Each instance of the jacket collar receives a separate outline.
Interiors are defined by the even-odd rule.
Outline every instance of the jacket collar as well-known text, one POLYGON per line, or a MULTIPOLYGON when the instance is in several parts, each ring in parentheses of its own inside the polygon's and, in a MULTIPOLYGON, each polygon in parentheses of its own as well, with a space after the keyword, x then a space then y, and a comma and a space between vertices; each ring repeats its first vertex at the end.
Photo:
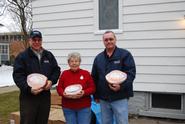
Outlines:
POLYGON ((104 49, 104 54, 106 58, 113 58, 111 57, 115 56, 115 54, 118 48, 117 47, 116 45, 115 48, 111 56, 109 57, 107 54, 106 49, 104 49))
MULTIPOLYGON (((33 56, 37 56, 34 52, 30 46, 28 49, 28 54, 33 57, 33 56)), ((42 55, 45 55, 45 50, 43 48, 42 55)))

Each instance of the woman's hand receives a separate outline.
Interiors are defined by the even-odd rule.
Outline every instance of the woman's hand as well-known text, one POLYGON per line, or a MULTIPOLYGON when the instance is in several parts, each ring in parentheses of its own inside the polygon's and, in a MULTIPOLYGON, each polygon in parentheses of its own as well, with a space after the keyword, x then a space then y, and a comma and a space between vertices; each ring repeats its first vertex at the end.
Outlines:
POLYGON ((72 95, 66 94, 64 91, 63 96, 70 99, 77 99, 81 98, 84 94, 84 90, 81 91, 77 94, 72 95))

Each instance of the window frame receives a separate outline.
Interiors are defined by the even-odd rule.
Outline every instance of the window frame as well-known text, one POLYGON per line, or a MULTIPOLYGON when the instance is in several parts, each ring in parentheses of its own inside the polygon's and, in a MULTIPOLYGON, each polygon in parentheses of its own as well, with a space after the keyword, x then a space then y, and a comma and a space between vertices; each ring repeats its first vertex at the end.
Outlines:
MULTIPOLYGON (((94 18, 94 22, 95 23, 94 26, 95 24, 94 28, 95 26, 94 33, 95 34, 103 34, 106 30, 99 30, 99 1, 98 0, 94 0, 94 12, 95 10, 94 14, 95 12, 94 18)), ((123 31, 123 24, 121 23, 123 23, 122 19, 123 13, 122 15, 123 0, 118 0, 118 4, 119 8, 118 13, 119 11, 118 16, 119 16, 118 21, 118 29, 106 29, 109 30, 110 30, 116 33, 122 33, 123 31)))

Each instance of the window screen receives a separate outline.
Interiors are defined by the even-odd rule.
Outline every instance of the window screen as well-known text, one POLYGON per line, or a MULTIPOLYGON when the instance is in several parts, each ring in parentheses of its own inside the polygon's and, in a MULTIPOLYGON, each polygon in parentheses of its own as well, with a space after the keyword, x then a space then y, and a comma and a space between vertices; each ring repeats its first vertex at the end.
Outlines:
POLYGON ((119 21, 119 15, 118 10, 119 10, 118 6, 118 2, 120 1, 117 0, 99 0, 99 30, 112 29, 118 29, 119 27, 118 23, 119 25, 118 19, 119 21))
POLYGON ((152 108, 159 108, 174 109, 181 109, 181 95, 175 94, 164 94, 156 93, 152 93, 152 108))

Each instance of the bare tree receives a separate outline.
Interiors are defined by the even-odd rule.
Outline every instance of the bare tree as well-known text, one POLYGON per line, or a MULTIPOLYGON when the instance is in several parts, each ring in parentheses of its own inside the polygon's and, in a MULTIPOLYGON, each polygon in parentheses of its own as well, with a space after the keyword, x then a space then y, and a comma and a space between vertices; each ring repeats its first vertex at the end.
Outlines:
POLYGON ((6 5, 4 0, 0 1, 0 15, 1 17, 4 13, 6 9, 6 5))
POLYGON ((32 15, 31 0, 7 0, 8 3, 7 8, 7 9, 11 14, 15 22, 17 23, 18 27, 20 27, 20 30, 23 35, 23 40, 25 48, 27 48, 29 46, 28 43, 29 33, 32 28, 32 15))

